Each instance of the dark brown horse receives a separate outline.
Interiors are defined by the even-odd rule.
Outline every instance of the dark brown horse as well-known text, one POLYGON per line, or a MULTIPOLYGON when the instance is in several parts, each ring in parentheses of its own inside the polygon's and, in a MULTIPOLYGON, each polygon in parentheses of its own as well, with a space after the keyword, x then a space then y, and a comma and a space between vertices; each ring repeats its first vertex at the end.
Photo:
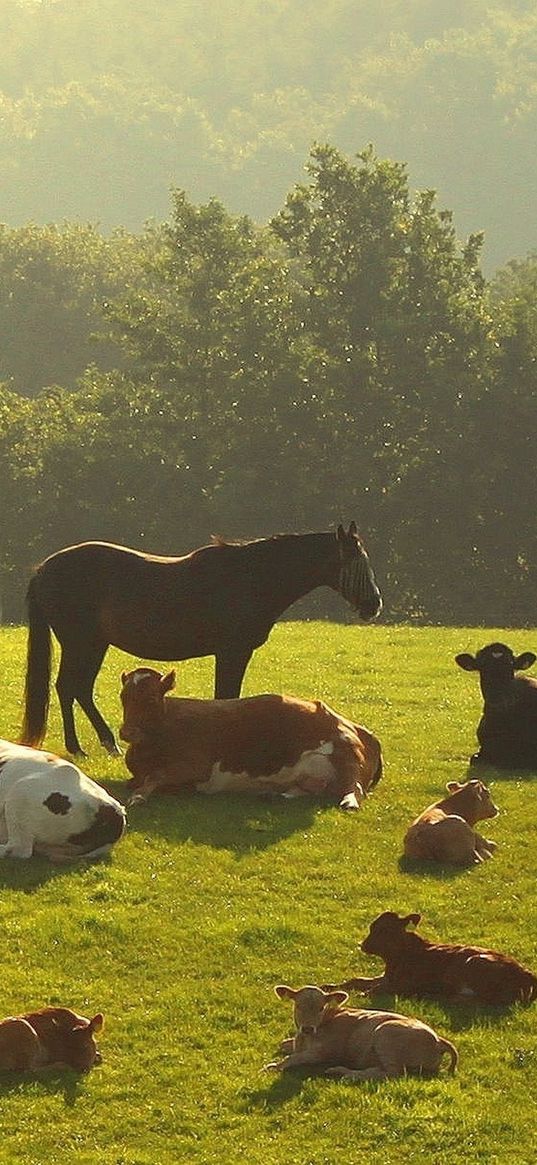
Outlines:
POLYGON ((365 621, 375 617, 383 604, 368 557, 352 522, 347 532, 340 525, 336 533, 284 535, 242 543, 215 542, 180 558, 155 556, 108 543, 89 542, 63 549, 47 558, 36 569, 27 590, 29 625, 25 715, 21 741, 35 747, 42 742, 47 722, 51 666, 51 628, 61 644, 61 660, 56 685, 62 713, 66 749, 75 755, 82 752, 75 729, 73 707, 75 699, 85 712, 105 748, 112 753, 119 752, 113 734, 93 702, 93 686, 109 644, 148 660, 176 660, 215 654, 215 698, 239 697, 243 676, 254 649, 264 643, 277 619, 289 605, 318 586, 326 585, 340 592, 365 621))

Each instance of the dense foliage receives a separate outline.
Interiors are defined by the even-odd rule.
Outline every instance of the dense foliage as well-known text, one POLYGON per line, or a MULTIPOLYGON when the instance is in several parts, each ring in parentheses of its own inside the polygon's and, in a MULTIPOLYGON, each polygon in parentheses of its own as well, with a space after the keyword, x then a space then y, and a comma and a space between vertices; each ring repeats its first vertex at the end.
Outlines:
POLYGON ((377 158, 370 148, 353 161, 327 145, 311 153, 307 182, 292 189, 278 215, 264 228, 228 213, 218 201, 197 207, 175 191, 170 219, 136 236, 120 233, 105 241, 95 228, 6 228, 0 234, 0 319, 10 339, 1 353, 5 385, 0 391, 0 468, 4 504, 0 513, 0 581, 5 618, 19 619, 30 565, 61 546, 90 537, 124 542, 158 552, 181 553, 208 540, 212 533, 248 538, 283 530, 321 529, 356 516, 364 531, 386 595, 387 617, 515 623, 533 620, 536 573, 535 486, 531 454, 536 410, 536 259, 512 263, 488 286, 480 273, 480 235, 458 244, 450 212, 439 209, 432 191, 412 195, 404 165, 377 158))
POLYGON ((487 261, 493 267, 534 245, 535 148, 537 105, 536 65, 537 14, 532 0, 337 0, 219 0, 217 5, 188 0, 0 0, 0 218, 13 225, 75 217, 138 230, 149 216, 165 216, 170 186, 179 185, 197 202, 216 194, 229 207, 262 221, 275 212, 299 174, 312 140, 329 140, 352 154, 372 140, 383 154, 407 159, 413 184, 433 184, 465 232, 483 228, 487 233, 487 261))

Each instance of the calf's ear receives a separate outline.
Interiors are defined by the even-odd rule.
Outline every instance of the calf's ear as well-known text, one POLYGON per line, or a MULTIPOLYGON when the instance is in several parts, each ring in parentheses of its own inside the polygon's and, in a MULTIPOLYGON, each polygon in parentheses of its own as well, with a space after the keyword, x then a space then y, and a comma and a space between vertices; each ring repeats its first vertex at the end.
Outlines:
POLYGON ((104 1018, 102 1013, 98 1013, 89 1021, 89 1027, 92 1032, 99 1032, 103 1029, 104 1025, 104 1018))
POLYGON ((405 917, 402 921, 405 926, 411 923, 414 925, 418 925, 421 920, 421 914, 417 913, 412 913, 405 917))
POLYGON ((459 667, 467 671, 479 670, 475 657, 468 653, 462 653, 455 656, 455 661, 459 667))
POLYGON ((295 999, 298 992, 288 986, 284 985, 279 985, 274 987, 274 990, 277 996, 281 999, 288 998, 295 999))
POLYGON ((446 788, 449 793, 454 793, 464 788, 464 784, 461 784, 455 781, 450 781, 446 783, 446 788))
POLYGON ((325 994, 324 1005, 342 1005, 347 1001, 349 997, 348 993, 342 990, 336 990, 325 994))
POLYGON ((537 656, 532 652, 525 652, 514 658, 514 670, 525 670, 532 666, 536 662, 537 656))
POLYGON ((162 678, 160 683, 161 691, 165 693, 171 690, 175 687, 176 678, 176 674, 175 670, 171 670, 167 675, 162 678))

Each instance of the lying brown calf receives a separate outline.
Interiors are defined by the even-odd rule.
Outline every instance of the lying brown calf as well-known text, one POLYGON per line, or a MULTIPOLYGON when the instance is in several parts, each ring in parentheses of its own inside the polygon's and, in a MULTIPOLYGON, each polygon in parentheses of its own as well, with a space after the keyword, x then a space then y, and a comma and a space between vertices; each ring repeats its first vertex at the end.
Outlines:
POLYGON ((95 1033, 101 1031, 104 1023, 103 1016, 99 1013, 90 1020, 67 1008, 57 1007, 48 1007, 19 1016, 7 1018, 0 1022, 0 1071, 32 1071, 54 1065, 65 1065, 83 1073, 102 1060, 94 1039, 95 1033))
POLYGON ((404 839, 404 855, 412 859, 424 859, 459 865, 475 864, 491 857, 497 847, 495 842, 483 838, 474 828, 477 821, 498 816, 498 809, 493 803, 487 786, 477 779, 461 784, 453 781, 446 784, 449 796, 429 806, 411 825, 404 839))
POLYGON ((360 1079, 381 1079, 398 1076, 408 1072, 437 1074, 444 1052, 450 1055, 450 1073, 455 1072, 459 1054, 450 1042, 438 1036, 432 1028, 417 1019, 383 1011, 348 1009, 342 1007, 349 997, 343 990, 326 992, 314 985, 295 990, 287 986, 278 986, 274 989, 279 997, 293 999, 296 1036, 283 1042, 281 1050, 288 1053, 283 1060, 266 1064, 266 1070, 282 1071, 295 1067, 308 1065, 323 1067, 326 1075, 360 1079))
POLYGON ((488 1004, 503 1005, 518 1002, 530 1002, 537 996, 537 978, 513 958, 494 950, 470 945, 433 943, 417 933, 406 931, 409 923, 417 925, 421 918, 420 914, 410 914, 403 917, 392 911, 385 911, 372 922, 368 935, 361 944, 361 951, 381 957, 385 963, 384 974, 373 978, 353 978, 336 985, 326 986, 325 990, 357 990, 366 993, 382 992, 407 996, 442 996, 450 998, 469 997, 488 1004))

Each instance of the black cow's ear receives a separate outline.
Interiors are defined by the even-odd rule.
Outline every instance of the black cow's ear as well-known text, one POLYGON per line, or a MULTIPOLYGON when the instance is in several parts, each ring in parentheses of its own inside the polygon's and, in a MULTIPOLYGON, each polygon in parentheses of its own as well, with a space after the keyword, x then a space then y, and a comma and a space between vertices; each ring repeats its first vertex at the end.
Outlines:
POLYGON ((531 667, 536 662, 537 656, 532 652, 525 652, 514 658, 514 670, 525 670, 531 667))
POLYGON ((479 670, 476 658, 468 653, 462 653, 455 656, 455 661, 459 667, 468 671, 479 670))

